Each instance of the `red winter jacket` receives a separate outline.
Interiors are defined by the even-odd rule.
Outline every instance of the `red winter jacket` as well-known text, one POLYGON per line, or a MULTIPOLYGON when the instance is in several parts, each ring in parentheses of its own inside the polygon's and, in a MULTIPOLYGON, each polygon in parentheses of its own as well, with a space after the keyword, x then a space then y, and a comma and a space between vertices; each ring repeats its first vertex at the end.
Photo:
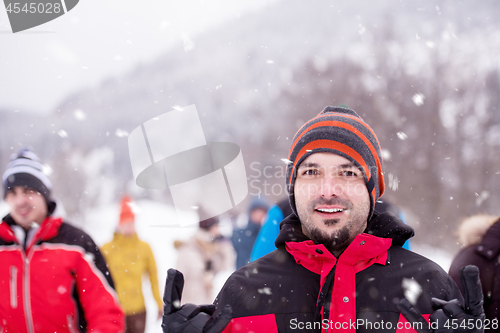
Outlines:
POLYGON ((15 223, 8 214, 0 224, 0 332, 8 333, 43 332, 80 332, 87 331, 107 333, 124 331, 124 315, 118 303, 112 280, 103 257, 90 237, 82 231, 57 219, 49 217, 45 219, 31 241, 26 246, 26 250, 19 244, 11 226, 15 223))
POLYGON ((413 230, 391 214, 375 214, 364 233, 357 236, 337 260, 322 244, 316 245, 302 233, 300 222, 296 216, 292 214, 282 222, 280 233, 276 241, 277 250, 237 270, 227 281, 215 301, 218 313, 227 303, 233 308, 233 318, 223 333, 251 332, 416 332, 398 311, 397 304, 401 298, 406 297, 415 301, 417 309, 427 317, 432 313, 431 298, 436 297, 447 300, 456 298, 463 302, 462 295, 454 282, 438 265, 426 258, 402 248, 403 242, 413 235, 413 230))

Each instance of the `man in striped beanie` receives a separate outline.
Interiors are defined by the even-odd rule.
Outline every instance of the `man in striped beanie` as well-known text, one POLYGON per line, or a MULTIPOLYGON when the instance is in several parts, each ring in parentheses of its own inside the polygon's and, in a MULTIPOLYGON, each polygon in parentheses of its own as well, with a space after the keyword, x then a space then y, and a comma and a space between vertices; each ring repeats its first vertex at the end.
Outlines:
POLYGON ((15 191, 15 187, 24 188, 24 192, 29 189, 39 194, 45 202, 46 207, 32 209, 32 212, 24 212, 16 208, 12 209, 11 214, 16 220, 20 224, 27 219, 33 220, 33 217, 27 215, 41 214, 40 218, 35 218, 35 220, 42 222, 44 218, 51 215, 54 211, 56 206, 55 202, 51 198, 52 184, 44 170, 44 167, 37 155, 29 149, 25 148, 20 150, 17 154, 12 155, 11 161, 7 166, 7 168, 2 177, 4 190, 4 199, 6 199, 8 193, 15 191))
POLYGON ((0 298, 0 318, 4 319, 0 324, 0 332, 89 332, 118 333, 124 331, 124 316, 114 289, 114 284, 104 258, 96 245, 89 235, 52 214, 57 204, 51 199, 52 185, 39 158, 30 149, 21 149, 12 159, 3 175, 4 198, 11 210, 0 223, 0 295, 5 296, 0 298))
POLYGON ((292 211, 301 219, 303 232, 314 241, 325 244, 337 256, 357 235, 363 232, 367 225, 367 221, 373 216, 375 202, 384 193, 384 182, 379 142, 372 129, 351 109, 340 107, 326 107, 320 114, 303 125, 295 135, 289 153, 286 180, 292 211))
MULTIPOLYGON (((391 214, 380 214, 374 210, 375 203, 384 192, 384 184, 380 146, 372 129, 352 110, 341 107, 326 107, 320 114, 309 121, 297 132, 290 148, 286 182, 293 212, 280 223, 280 232, 275 242, 276 250, 242 267, 230 276, 214 302, 217 308, 210 321, 208 315, 192 315, 204 308, 195 308, 191 303, 177 308, 182 287, 182 274, 173 270, 169 270, 165 291, 164 332, 191 332, 188 328, 206 326, 201 332, 218 332, 211 327, 214 322, 225 328, 223 332, 347 332, 354 333, 415 331, 408 329, 408 320, 422 325, 420 332, 459 332, 443 326, 453 318, 459 325, 484 318, 481 291, 476 270, 468 268, 463 275, 469 297, 465 301, 455 283, 437 264, 422 256, 402 248, 403 243, 414 234, 413 229, 391 214), (232 308, 232 318, 226 327, 228 311, 232 308), (418 296, 406 290, 414 288, 419 289, 418 296), (429 325, 420 312, 434 325, 428 330, 429 325)), ((482 332, 471 328, 470 332, 482 332)))

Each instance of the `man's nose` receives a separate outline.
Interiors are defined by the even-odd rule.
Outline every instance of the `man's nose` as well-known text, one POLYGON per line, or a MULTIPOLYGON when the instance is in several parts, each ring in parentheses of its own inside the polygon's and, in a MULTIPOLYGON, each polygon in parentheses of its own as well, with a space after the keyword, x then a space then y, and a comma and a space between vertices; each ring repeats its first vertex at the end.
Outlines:
POLYGON ((320 190, 323 197, 341 196, 343 194, 344 190, 344 186, 339 178, 340 177, 331 176, 327 176, 322 179, 322 182, 320 190))
POLYGON ((15 196, 15 204, 18 206, 24 205, 29 203, 30 199, 28 195, 24 194, 19 194, 15 196))

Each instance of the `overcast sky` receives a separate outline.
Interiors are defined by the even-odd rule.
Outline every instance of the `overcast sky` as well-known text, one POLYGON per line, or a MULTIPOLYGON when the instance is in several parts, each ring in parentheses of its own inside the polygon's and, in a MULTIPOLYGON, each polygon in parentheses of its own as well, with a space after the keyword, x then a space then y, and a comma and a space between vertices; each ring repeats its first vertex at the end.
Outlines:
POLYGON ((139 64, 155 58, 170 47, 196 46, 196 34, 228 20, 236 20, 249 11, 260 9, 276 0, 143 0, 139 1, 123 0, 80 0, 77 6, 66 14, 52 21, 25 31, 13 34, 4 7, 0 8, 0 109, 5 108, 15 111, 50 112, 70 93, 86 87, 96 85, 110 75, 121 75, 139 64))

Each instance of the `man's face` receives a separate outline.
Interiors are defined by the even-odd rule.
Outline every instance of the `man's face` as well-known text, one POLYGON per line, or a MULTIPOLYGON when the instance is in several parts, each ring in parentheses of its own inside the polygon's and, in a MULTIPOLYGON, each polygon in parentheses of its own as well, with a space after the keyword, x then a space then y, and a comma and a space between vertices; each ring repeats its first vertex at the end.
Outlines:
POLYGON ((135 224, 133 221, 129 221, 119 226, 117 229, 118 232, 123 235, 129 237, 135 234, 135 224))
POLYGON ((10 208, 10 215, 18 225, 26 229, 30 228, 33 222, 41 224, 47 216, 48 211, 47 204, 42 194, 31 188, 26 188, 22 186, 15 186, 12 190, 7 191, 5 199, 10 208))
POLYGON ((296 180, 294 188, 295 202, 304 234, 313 240, 317 244, 321 243, 337 257, 352 241, 356 236, 364 231, 367 225, 367 220, 370 208, 370 200, 362 172, 349 160, 341 156, 331 153, 316 153, 307 157, 298 167, 296 180))
POLYGON ((261 225, 265 216, 267 212, 265 209, 261 208, 256 208, 252 210, 250 214, 250 221, 256 224, 257 224, 261 225))

